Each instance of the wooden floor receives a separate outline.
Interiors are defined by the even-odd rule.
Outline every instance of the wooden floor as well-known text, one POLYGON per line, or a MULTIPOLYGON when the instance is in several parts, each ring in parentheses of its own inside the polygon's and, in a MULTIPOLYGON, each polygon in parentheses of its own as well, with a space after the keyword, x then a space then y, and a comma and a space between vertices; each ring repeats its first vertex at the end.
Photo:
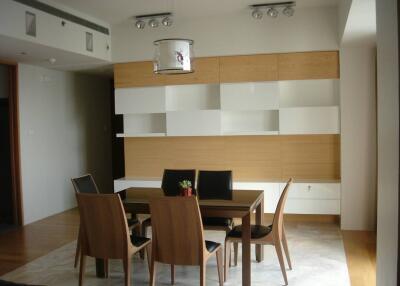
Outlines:
MULTIPOLYGON (((56 249, 76 239, 78 230, 79 220, 78 211, 74 209, 42 220, 17 229, 11 230, 0 235, 0 276, 56 249)), ((343 238, 351 282, 351 286, 376 286, 376 233, 363 231, 342 231, 343 238)), ((325 223, 335 223, 332 220, 325 223)))

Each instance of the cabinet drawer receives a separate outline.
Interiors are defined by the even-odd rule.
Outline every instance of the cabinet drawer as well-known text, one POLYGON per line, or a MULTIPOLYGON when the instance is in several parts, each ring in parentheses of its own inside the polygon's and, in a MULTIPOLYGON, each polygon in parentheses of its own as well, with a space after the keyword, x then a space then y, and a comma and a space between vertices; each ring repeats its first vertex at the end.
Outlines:
MULTIPOLYGON (((340 200, 340 183, 293 183, 289 191, 288 199, 309 199, 336 200, 340 200)), ((281 188, 283 189, 283 185, 281 188)))
POLYGON ((340 215, 340 200, 308 199, 288 199, 286 203, 284 213, 301 214, 325 214, 340 215))

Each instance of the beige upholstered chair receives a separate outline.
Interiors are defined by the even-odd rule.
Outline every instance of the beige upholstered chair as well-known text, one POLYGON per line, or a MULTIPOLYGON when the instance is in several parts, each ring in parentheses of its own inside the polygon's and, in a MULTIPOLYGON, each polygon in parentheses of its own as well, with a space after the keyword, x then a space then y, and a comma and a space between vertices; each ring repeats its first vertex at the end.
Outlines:
POLYGON ((174 283, 174 265, 200 265, 200 285, 205 286, 206 268, 206 262, 211 256, 215 254, 217 258, 219 280, 219 284, 223 285, 223 265, 222 249, 219 243, 204 240, 203 228, 198 203, 196 197, 166 197, 150 201, 150 208, 152 220, 152 242, 152 253, 150 271, 150 285, 155 285, 156 273, 156 262, 159 262, 171 265, 171 282, 174 283))
POLYGON ((151 240, 147 238, 130 236, 125 213, 120 197, 116 194, 90 194, 76 193, 81 220, 81 235, 80 237, 81 245, 79 285, 83 285, 83 280, 85 269, 85 264, 86 256, 89 256, 100 259, 104 259, 105 265, 106 276, 108 276, 108 259, 122 259, 123 261, 125 276, 125 286, 130 285, 131 263, 131 256, 142 249, 146 247, 148 259, 151 245, 151 240))
MULTIPOLYGON (((289 268, 292 269, 290 257, 286 238, 283 217, 284 210, 289 188, 292 182, 291 178, 287 183, 281 195, 275 213, 272 225, 268 226, 258 225, 251 225, 251 243, 255 244, 270 245, 274 245, 279 261, 280 266, 286 286, 288 283, 285 266, 283 255, 284 250, 289 268), (283 250, 281 249, 283 244, 283 250)), ((226 282, 227 276, 227 263, 230 259, 230 242, 237 243, 241 242, 242 232, 241 225, 234 227, 232 231, 228 233, 225 242, 225 257, 224 276, 226 282)), ((235 265, 237 265, 237 253, 235 253, 235 265)))

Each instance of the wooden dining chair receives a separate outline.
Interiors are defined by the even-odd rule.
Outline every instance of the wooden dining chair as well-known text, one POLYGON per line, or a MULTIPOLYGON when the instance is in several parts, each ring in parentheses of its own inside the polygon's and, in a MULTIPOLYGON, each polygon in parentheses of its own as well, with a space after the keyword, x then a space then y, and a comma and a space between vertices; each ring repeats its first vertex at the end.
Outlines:
POLYGON ((124 268, 125 278, 125 286, 130 285, 131 265, 131 256, 145 247, 147 251, 148 262, 150 257, 151 247, 151 240, 147 238, 130 235, 124 209, 119 195, 115 194, 90 194, 76 193, 82 226, 81 241, 80 269, 79 274, 79 286, 83 285, 83 280, 85 269, 86 256, 104 260, 106 277, 108 277, 108 259, 122 259, 124 268))
MULTIPOLYGON (((76 193, 96 194, 100 194, 99 190, 91 174, 87 174, 82 176, 74 178, 71 179, 74 188, 76 193)), ((78 264, 80 251, 80 240, 79 238, 82 231, 81 232, 81 227, 80 225, 78 236, 74 264, 74 268, 76 268, 78 264)), ((129 228, 139 227, 139 223, 137 219, 133 218, 127 220, 129 228)))
POLYGON ((216 254, 219 280, 219 285, 223 285, 223 265, 222 249, 220 244, 212 241, 205 241, 199 207, 196 197, 167 197, 156 199, 150 201, 150 210, 152 218, 152 253, 150 265, 150 285, 155 285, 156 273, 156 262, 159 262, 171 265, 171 284, 174 284, 175 279, 174 274, 174 265, 196 265, 200 266, 200 285, 205 286, 206 268, 206 261, 214 254, 216 254))
MULTIPOLYGON (((290 271, 292 267, 291 261, 287 242, 284 225, 283 217, 285 204, 290 186, 293 179, 289 179, 280 197, 274 216, 272 224, 268 226, 258 225, 251 225, 251 244, 274 245, 276 250, 280 266, 285 283, 286 286, 288 283, 285 266, 282 249, 282 244, 290 271)), ((240 243, 242 240, 242 225, 234 227, 232 231, 227 234, 225 241, 225 248, 224 255, 225 259, 224 268, 224 277, 226 282, 227 276, 227 261, 230 261, 230 243, 240 243)), ((237 265, 237 254, 235 254, 235 265, 237 265)))
MULTIPOLYGON (((163 173, 161 188, 163 191, 165 196, 179 196, 181 191, 178 183, 184 180, 190 180, 194 189, 196 177, 196 169, 165 169, 163 173)), ((141 236, 147 236, 147 227, 151 226, 151 218, 147 218, 141 222, 141 236)))
MULTIPOLYGON (((198 175, 197 192, 200 200, 232 200, 232 171, 208 171, 200 170, 198 175)), ((219 230, 224 231, 227 233, 232 229, 233 225, 233 218, 209 217, 202 217, 203 225, 205 230, 219 230)))

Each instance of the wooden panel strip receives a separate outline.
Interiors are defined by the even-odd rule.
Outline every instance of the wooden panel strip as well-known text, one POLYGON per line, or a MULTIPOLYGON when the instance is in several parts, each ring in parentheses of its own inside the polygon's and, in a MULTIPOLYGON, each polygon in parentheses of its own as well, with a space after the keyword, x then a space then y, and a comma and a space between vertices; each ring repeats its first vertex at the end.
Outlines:
POLYGON ((125 168, 127 177, 161 178, 164 168, 188 168, 218 170, 232 169, 235 180, 253 181, 262 180, 284 180, 290 177, 300 180, 340 180, 340 142, 339 135, 289 135, 287 136, 218 136, 196 137, 170 137, 148 138, 125 138, 125 168))

